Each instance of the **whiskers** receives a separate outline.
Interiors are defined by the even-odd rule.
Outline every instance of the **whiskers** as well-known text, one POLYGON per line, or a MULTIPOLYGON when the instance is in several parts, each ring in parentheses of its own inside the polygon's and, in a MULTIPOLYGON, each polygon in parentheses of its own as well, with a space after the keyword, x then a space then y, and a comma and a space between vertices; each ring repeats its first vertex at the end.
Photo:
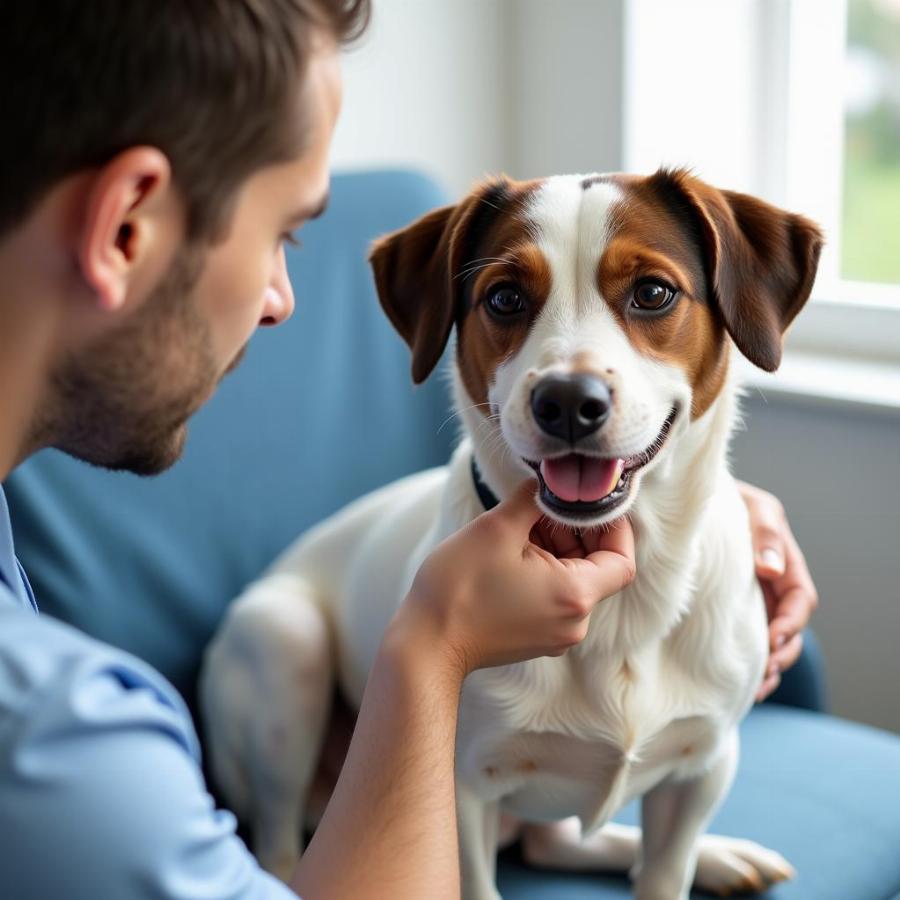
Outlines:
MULTIPOLYGON (((469 406, 453 411, 441 424, 437 430, 436 434, 440 434, 444 427, 455 418, 459 417, 465 412, 469 410, 476 409, 484 407, 490 410, 491 406, 490 403, 476 403, 469 406)), ((486 418, 488 420, 495 419, 499 420, 499 416, 490 413, 486 418)), ((484 420, 483 422, 479 424, 484 424, 484 420)))
POLYGON ((460 278, 464 282, 470 277, 477 272, 492 265, 496 264, 509 267, 515 271, 516 265, 516 255, 518 251, 517 247, 510 245, 505 245, 502 249, 504 255, 497 257, 484 257, 467 262, 454 277, 455 280, 460 278))
MULTIPOLYGON (((500 455, 502 463, 510 453, 510 449, 506 442, 500 426, 501 418, 499 413, 488 412, 475 425, 475 430, 471 437, 478 446, 486 463, 493 463, 500 455)), ((482 402, 454 410, 441 424, 437 430, 437 434, 454 419, 461 419, 462 414, 472 409, 484 409, 491 410, 491 404, 487 402, 482 402)))
POLYGON ((455 280, 459 279, 466 280, 478 271, 488 267, 494 263, 503 264, 508 264, 510 259, 503 257, 485 257, 471 261, 461 268, 461 269, 454 277, 455 280))
POLYGON ((493 428, 494 424, 499 425, 500 417, 492 414, 486 420, 479 424, 479 428, 488 427, 493 429, 484 441, 479 441, 481 451, 483 455, 484 462, 491 464, 495 462, 503 463, 511 458, 511 451, 500 428, 493 428))

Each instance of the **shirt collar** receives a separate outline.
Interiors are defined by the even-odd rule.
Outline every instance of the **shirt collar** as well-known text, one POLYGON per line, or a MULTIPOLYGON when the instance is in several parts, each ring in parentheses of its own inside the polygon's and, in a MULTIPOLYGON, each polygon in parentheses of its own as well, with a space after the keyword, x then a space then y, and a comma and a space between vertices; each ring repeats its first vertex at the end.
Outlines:
POLYGON ((23 569, 15 556, 12 528, 5 496, 2 485, 0 485, 0 583, 5 584, 22 606, 38 611, 33 592, 23 569))

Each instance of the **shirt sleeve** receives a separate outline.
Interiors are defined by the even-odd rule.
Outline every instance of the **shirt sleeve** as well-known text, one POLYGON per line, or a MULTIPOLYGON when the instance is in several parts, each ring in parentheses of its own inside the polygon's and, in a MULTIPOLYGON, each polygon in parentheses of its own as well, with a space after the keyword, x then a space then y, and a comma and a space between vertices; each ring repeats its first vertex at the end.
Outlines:
POLYGON ((196 734, 180 698, 164 678, 136 658, 95 641, 58 622, 18 610, 0 609, 0 896, 22 900, 115 898, 119 900, 297 900, 295 893, 261 869, 236 834, 233 814, 215 808, 201 776, 196 734))

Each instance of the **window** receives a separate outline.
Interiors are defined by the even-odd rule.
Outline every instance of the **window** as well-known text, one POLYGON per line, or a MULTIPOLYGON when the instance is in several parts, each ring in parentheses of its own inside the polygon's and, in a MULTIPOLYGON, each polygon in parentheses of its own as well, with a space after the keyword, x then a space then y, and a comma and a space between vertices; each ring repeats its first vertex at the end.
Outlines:
POLYGON ((811 303, 797 322, 788 345, 792 352, 877 362, 890 367, 892 380, 881 396, 895 392, 900 406, 900 197, 900 0, 692 0, 677 5, 659 0, 626 0, 624 168, 646 172, 661 164, 687 165, 711 183, 759 195, 777 204, 807 214, 825 228, 827 241, 811 303))
POLYGON ((843 173, 840 262, 839 271, 842 280, 900 285, 900 0, 849 0, 847 10, 847 32, 845 62, 843 173))

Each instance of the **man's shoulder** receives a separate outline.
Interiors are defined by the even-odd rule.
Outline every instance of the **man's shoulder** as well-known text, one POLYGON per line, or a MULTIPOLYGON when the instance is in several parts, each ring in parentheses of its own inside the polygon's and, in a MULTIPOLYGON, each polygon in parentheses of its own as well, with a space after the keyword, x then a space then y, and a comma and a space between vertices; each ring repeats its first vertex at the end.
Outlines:
MULTIPOLYGON (((95 639, 62 622, 6 602, 7 598, 0 596, 0 718, 5 723, 0 729, 0 745, 16 740, 16 731, 40 721, 45 726, 77 727, 87 730, 108 727, 113 722, 122 727, 162 727, 194 757, 199 760, 198 741, 186 706, 178 693, 162 675, 133 655, 95 639)), ((1 596, 6 586, 0 585, 1 596)))
POLYGON ((10 886, 17 900, 64 896, 77 900, 100 897, 133 898, 148 896, 185 897, 207 896, 283 900, 296 895, 260 868, 236 834, 232 814, 216 809, 201 776, 194 730, 182 701, 161 675, 135 657, 92 638, 63 623, 8 604, 0 596, 0 836, 0 895, 10 886))

